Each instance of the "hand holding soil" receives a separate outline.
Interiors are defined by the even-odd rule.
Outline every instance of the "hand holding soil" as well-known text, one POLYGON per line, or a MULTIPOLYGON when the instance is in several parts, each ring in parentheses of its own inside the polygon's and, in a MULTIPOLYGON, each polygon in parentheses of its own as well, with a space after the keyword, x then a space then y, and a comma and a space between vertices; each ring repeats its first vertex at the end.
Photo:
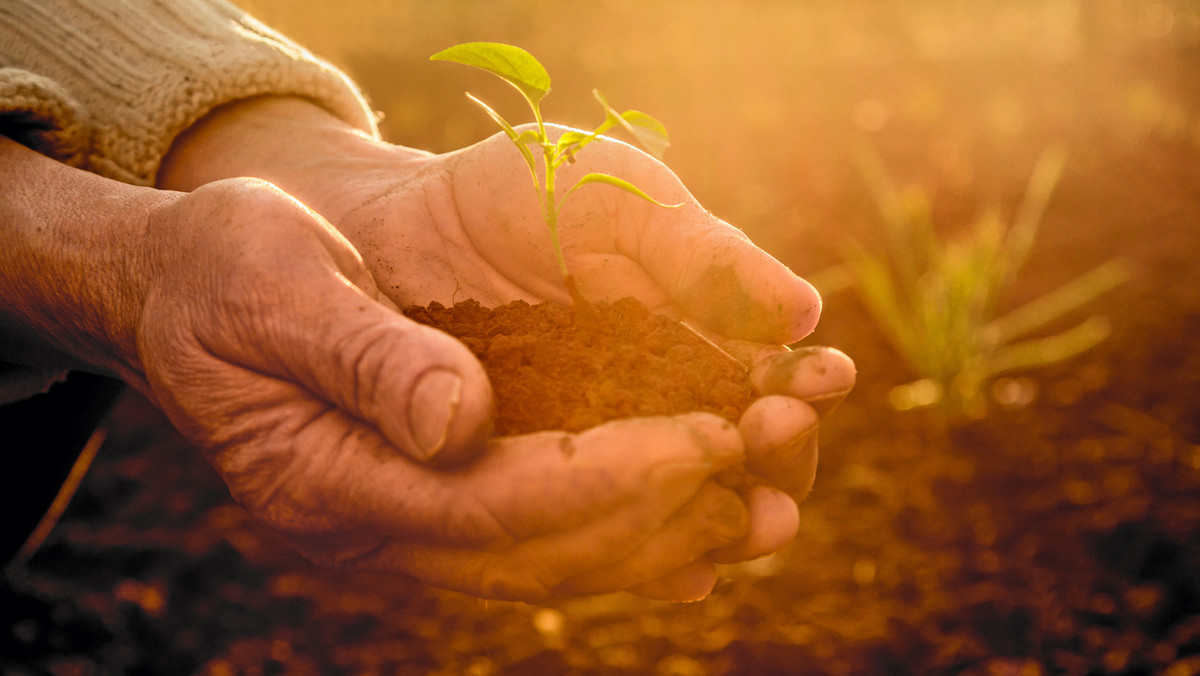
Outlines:
MULTIPOLYGON (((555 593, 599 593, 624 589, 675 600, 706 595, 715 580, 712 563, 755 558, 783 546, 796 531, 796 505, 784 490, 803 497, 815 476, 817 422, 853 385, 853 363, 832 349, 791 353, 781 346, 806 336, 816 324, 821 302, 812 287, 699 206, 666 167, 630 146, 605 139, 566 172, 600 171, 625 176, 661 201, 685 205, 667 211, 602 186, 579 191, 561 216, 563 249, 584 297, 597 302, 633 297, 655 311, 685 318, 747 359, 758 394, 735 425, 715 415, 694 413, 626 419, 574 433, 558 431, 495 438, 482 449, 432 432, 437 462, 455 469, 426 469, 408 459, 427 460, 432 456, 381 423, 380 434, 358 436, 319 479, 344 484, 340 497, 311 506, 313 516, 332 502, 361 534, 374 528, 378 536, 342 565, 404 571, 432 584, 494 597, 534 600, 555 593), (742 463, 766 481, 741 495, 708 479, 742 463), (396 455, 385 438, 410 457, 396 455)), ((269 179, 329 219, 359 251, 379 290, 400 307, 473 299, 489 307, 516 300, 568 302, 540 220, 536 198, 525 188, 528 172, 506 138, 498 136, 457 152, 433 156, 365 138, 314 106, 295 100, 261 99, 221 110, 185 137, 160 175, 167 187, 188 188, 224 175, 255 175, 269 179)), ((443 380, 449 427, 479 425, 457 402, 491 396, 481 369, 465 369, 443 380)), ((368 366, 384 369, 418 354, 399 344, 384 346, 368 366)), ((410 421, 428 421, 432 412, 403 397, 389 401, 388 410, 407 411, 410 421)), ((462 350, 454 341, 430 340, 428 360, 441 350, 462 350)))

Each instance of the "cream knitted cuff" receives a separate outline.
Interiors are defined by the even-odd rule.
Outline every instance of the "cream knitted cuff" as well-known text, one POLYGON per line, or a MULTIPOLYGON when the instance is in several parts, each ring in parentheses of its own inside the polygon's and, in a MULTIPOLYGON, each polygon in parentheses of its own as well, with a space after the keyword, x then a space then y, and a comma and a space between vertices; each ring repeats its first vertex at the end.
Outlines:
POLYGON ((238 99, 267 94, 307 96, 357 128, 378 136, 375 117, 358 90, 342 73, 223 0, 5 0, 0 3, 0 131, 48 155, 105 176, 130 183, 152 186, 162 159, 176 136, 214 107, 238 99))

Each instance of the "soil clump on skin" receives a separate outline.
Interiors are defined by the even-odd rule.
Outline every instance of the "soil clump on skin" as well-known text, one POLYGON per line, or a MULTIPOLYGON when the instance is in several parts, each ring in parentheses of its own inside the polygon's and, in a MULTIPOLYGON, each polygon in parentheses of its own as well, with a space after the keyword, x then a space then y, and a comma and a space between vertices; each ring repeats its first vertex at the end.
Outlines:
POLYGON ((534 305, 521 301, 490 309, 471 299, 448 307, 435 303, 407 308, 405 315, 457 337, 481 360, 493 385, 497 409, 496 434, 511 435, 546 430, 581 431, 605 422, 623 418, 680 414, 695 411, 713 412, 735 423, 755 396, 745 370, 677 322, 651 312, 636 299, 628 298, 614 302, 593 304, 589 313, 547 302, 534 305))

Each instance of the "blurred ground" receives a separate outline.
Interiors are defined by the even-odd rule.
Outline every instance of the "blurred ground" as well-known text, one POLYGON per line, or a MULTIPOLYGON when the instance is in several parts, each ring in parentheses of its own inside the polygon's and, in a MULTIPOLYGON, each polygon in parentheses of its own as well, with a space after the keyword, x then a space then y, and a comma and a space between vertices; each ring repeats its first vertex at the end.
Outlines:
POLYGON ((383 2, 308 3, 247 0, 242 5, 352 73, 382 111, 388 139, 441 152, 490 135, 490 122, 461 95, 467 88, 519 119, 516 97, 487 78, 425 59, 441 47, 467 40, 502 40, 525 46, 545 63, 556 83, 546 107, 550 118, 582 126, 597 121, 589 90, 597 86, 619 107, 639 107, 664 121, 673 134, 667 160, 703 202, 803 275, 834 265, 841 236, 867 232, 878 217, 851 160, 851 144, 866 138, 901 183, 914 182, 934 196, 935 220, 951 233, 992 202, 1013 209, 1036 157, 1048 144, 1063 143, 1071 153, 1027 272, 1009 302, 1030 298, 1119 253, 1133 263, 1134 279, 1102 302, 1116 326, 1108 343, 1076 360, 1029 374, 1032 401, 947 432, 923 414, 899 414, 886 405, 888 387, 912 378, 848 290, 829 294, 815 342, 834 344, 859 362, 860 386, 826 426, 818 487, 802 508, 801 536, 778 556, 728 570, 713 597, 695 605, 663 605, 619 595, 537 606, 476 601, 396 579, 320 572, 285 552, 231 504, 218 478, 147 408, 131 398, 118 411, 113 437, 48 545, 0 590, 7 673, 632 674, 1200 674, 1200 265, 1200 3, 1182 0, 745 2, 383 2))

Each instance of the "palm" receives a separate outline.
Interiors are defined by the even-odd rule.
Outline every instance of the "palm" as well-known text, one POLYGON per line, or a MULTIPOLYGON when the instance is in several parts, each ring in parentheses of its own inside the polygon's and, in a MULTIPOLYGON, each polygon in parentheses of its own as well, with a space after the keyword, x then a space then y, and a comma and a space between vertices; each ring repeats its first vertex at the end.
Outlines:
MULTIPOLYGON (((758 250, 746 246, 741 233, 704 213, 670 171, 653 159, 621 143, 606 141, 592 144, 578 164, 561 169, 559 185, 569 187, 583 172, 600 171, 625 177, 662 202, 684 204, 678 210, 655 206, 609 186, 588 186, 574 193, 561 215, 560 230, 566 260, 585 297, 594 300, 612 300, 629 295, 656 309, 675 304, 710 327, 748 338, 771 338, 780 343, 800 338, 815 322, 819 301, 810 287, 758 250), (790 326, 753 326, 763 311, 717 302, 713 271, 719 261, 732 271, 734 286, 750 287, 764 264, 771 266, 778 283, 758 286, 764 302, 791 314, 782 321, 790 326), (744 317, 703 316, 713 306, 744 317)), ((413 178, 398 187, 393 176, 380 175, 376 191, 337 225, 358 247, 381 289, 399 305, 454 302, 470 298, 490 306, 515 300, 568 302, 568 296, 556 263, 530 172, 504 136, 498 135, 455 153, 428 157, 413 178)))

